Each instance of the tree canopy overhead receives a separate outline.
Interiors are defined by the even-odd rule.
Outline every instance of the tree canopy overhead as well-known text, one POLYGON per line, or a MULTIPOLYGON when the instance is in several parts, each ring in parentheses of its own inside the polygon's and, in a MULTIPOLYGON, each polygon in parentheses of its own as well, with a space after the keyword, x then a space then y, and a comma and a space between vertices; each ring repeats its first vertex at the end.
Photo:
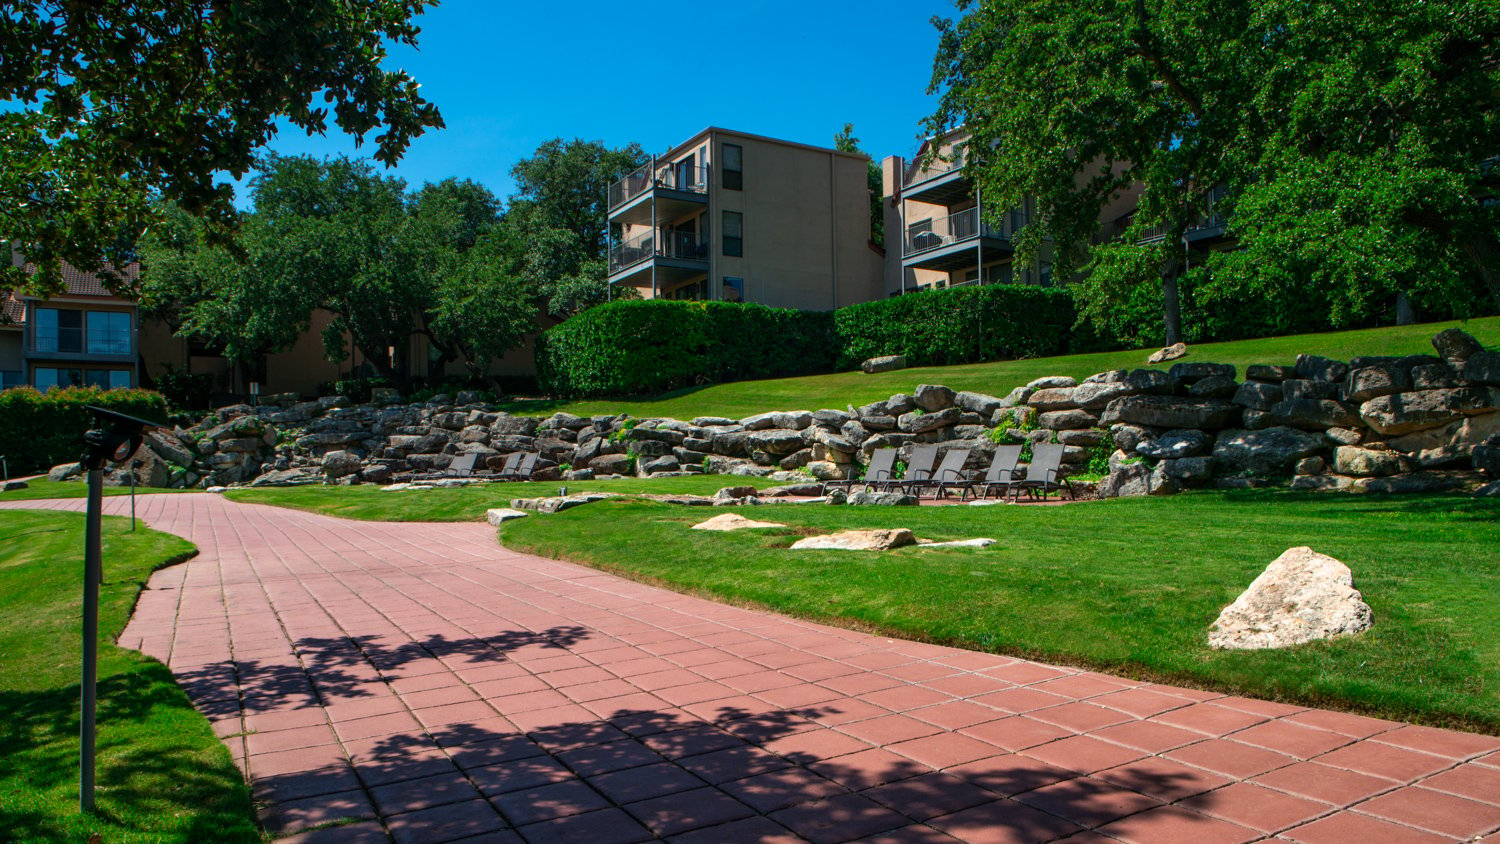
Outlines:
POLYGON ((1055 242, 1059 277, 1088 268, 1082 291, 1087 315, 1100 320, 1145 288, 1161 285, 1171 336, 1171 303, 1184 256, 1180 236, 1203 213, 1211 190, 1226 188, 1228 225, 1240 249, 1213 254, 1189 276, 1200 306, 1234 298, 1271 301, 1268 322, 1295 320, 1298 311, 1319 311, 1333 325, 1357 323, 1384 312, 1399 294, 1461 312, 1484 296, 1500 307, 1500 210, 1493 201, 1495 171, 1483 163, 1500 153, 1500 3, 1493 0, 1396 0, 1375 4, 1353 0, 1100 0, 959 0, 961 19, 937 22, 941 36, 932 85, 942 100, 927 127, 936 133, 962 124, 972 137, 966 159, 993 210, 1035 196, 1039 213, 1017 244, 1023 256, 1034 255, 1044 237, 1055 242), (1144 186, 1136 215, 1120 221, 1119 239, 1106 243, 1097 218, 1105 204, 1135 183, 1144 186), (1152 229, 1167 236, 1139 244, 1152 229))
POLYGON ((244 175, 281 120, 314 135, 335 127, 361 140, 376 131, 374 160, 393 165, 416 136, 444 124, 436 107, 420 95, 417 82, 405 71, 382 68, 390 41, 414 46, 419 30, 412 20, 437 0, 109 0, 90 2, 5 0, 0 23, 0 159, 0 237, 19 245, 42 271, 33 279, 13 272, 9 284, 55 291, 60 261, 93 268, 101 259, 126 260, 134 240, 156 217, 161 198, 204 218, 211 236, 233 226, 231 190, 216 174, 244 175))

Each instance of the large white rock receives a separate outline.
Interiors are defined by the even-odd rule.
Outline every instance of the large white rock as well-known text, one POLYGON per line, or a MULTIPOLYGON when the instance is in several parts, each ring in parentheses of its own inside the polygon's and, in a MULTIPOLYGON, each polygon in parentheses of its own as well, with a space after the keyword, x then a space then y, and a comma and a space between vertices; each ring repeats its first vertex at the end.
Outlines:
POLYGON ((507 521, 528 517, 527 513, 511 508, 491 508, 487 510, 486 519, 489 524, 495 526, 499 526, 507 521))
POLYGON ((1342 562, 1304 546, 1290 548, 1269 565, 1235 601, 1223 610, 1209 632, 1210 647, 1226 649, 1259 649, 1280 648, 1317 640, 1356 634, 1373 625, 1372 611, 1353 584, 1351 570, 1342 562))
POLYGON ((857 530, 819 536, 807 537, 796 542, 790 547, 794 550, 846 550, 879 551, 915 544, 915 539, 910 529, 891 529, 887 530, 857 530))
POLYGON ((938 542, 932 541, 918 540, 918 545, 923 548, 985 548, 998 542, 992 538, 972 538, 974 539, 955 540, 938 542))
POLYGON ((786 527, 782 524, 752 520, 734 513, 724 513, 692 526, 693 530, 718 531, 729 531, 756 528, 769 528, 786 527))

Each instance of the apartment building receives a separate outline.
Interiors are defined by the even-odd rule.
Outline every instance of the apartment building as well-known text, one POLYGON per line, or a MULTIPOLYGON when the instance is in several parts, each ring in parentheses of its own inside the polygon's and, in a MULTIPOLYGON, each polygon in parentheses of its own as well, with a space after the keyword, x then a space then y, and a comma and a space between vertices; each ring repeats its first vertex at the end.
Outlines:
POLYGON ((809 310, 827 310, 882 297, 883 253, 870 242, 867 156, 711 127, 682 142, 610 187, 608 201, 611 236, 608 275, 612 289, 632 288, 644 298, 738 301, 809 310))
MULTIPOLYGON (((1015 262, 1014 238, 1035 212, 1034 202, 1028 198, 1017 206, 1004 209, 996 226, 984 220, 994 216, 967 168, 969 134, 961 128, 923 142, 911 161, 895 155, 882 161, 885 225, 888 253, 884 277, 885 295, 977 284, 1052 284, 1052 247, 1044 241, 1034 265, 1015 262)), ((1123 192, 1101 211, 1100 220, 1116 220, 1133 211, 1139 188, 1123 192)))
MULTIPOLYGON (((89 385, 105 388, 133 387, 140 384, 139 359, 139 315, 135 304, 112 295, 96 275, 65 265, 62 272, 63 292, 47 299, 6 291, 1 292, 4 317, 0 322, 0 389, 29 384, 43 390, 58 387, 89 385)), ((138 266, 132 263, 121 272, 127 279, 138 272, 138 266)), ((20 265, 20 256, 11 259, 20 265)))

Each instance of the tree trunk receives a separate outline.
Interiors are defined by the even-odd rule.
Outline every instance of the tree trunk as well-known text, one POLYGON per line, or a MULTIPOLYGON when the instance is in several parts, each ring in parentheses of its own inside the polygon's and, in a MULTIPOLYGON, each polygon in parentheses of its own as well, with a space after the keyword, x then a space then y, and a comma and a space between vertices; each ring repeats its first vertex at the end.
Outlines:
POLYGON ((1416 317, 1409 296, 1403 291, 1397 293, 1395 308, 1395 313, 1396 325, 1401 326, 1416 324, 1416 317))
POLYGON ((1180 265, 1175 260, 1162 274, 1163 313, 1165 337, 1165 345, 1173 345, 1182 341, 1179 289, 1180 265))
POLYGON ((375 368, 378 375, 385 379, 403 393, 409 393, 411 389, 410 380, 405 373, 399 372, 395 369, 390 359, 388 347, 372 348, 360 344, 359 349, 368 363, 375 368))

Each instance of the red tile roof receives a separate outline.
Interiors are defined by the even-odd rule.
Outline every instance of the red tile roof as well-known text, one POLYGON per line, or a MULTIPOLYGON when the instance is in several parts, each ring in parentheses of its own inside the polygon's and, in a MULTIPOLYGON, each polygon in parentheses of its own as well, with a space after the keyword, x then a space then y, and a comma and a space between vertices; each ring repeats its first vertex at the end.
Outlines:
MULTIPOLYGON (((118 299, 96 274, 84 271, 64 262, 61 273, 64 289, 63 296, 90 297, 105 299, 118 299)), ((24 297, 12 291, 0 290, 0 328, 24 324, 25 318, 24 297)), ((119 273, 127 283, 133 283, 139 276, 140 268, 138 262, 132 262, 124 267, 119 273)), ((29 275, 36 272, 36 266, 27 262, 23 268, 29 275)))

